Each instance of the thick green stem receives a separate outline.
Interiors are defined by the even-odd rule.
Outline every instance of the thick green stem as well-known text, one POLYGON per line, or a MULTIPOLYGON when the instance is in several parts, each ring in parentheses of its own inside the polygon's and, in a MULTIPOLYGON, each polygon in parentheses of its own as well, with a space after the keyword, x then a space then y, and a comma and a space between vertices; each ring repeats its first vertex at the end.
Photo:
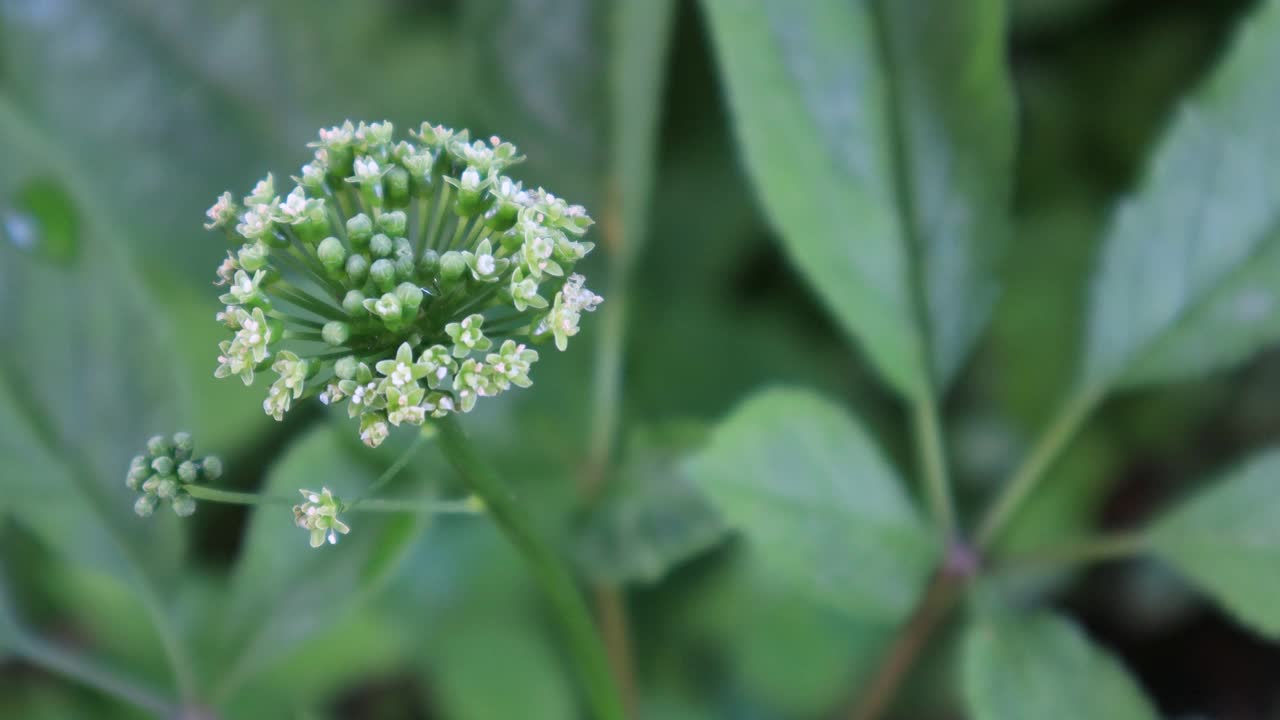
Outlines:
POLYGON ((1058 414, 985 514, 975 537, 976 546, 980 551, 988 548, 1038 483, 1047 469, 1076 434, 1084 420, 1103 397, 1103 390, 1087 387, 1076 392, 1058 414))
POLYGON ((442 448, 447 458, 474 492, 484 503, 501 530, 523 556, 551 602, 565 633, 570 652, 576 663, 595 716, 600 720, 622 720, 626 717, 617 687, 609 670, 609 660, 598 637, 589 612, 571 574, 537 530, 520 502, 498 476, 496 472, 477 452, 454 416, 447 416, 439 423, 442 448))

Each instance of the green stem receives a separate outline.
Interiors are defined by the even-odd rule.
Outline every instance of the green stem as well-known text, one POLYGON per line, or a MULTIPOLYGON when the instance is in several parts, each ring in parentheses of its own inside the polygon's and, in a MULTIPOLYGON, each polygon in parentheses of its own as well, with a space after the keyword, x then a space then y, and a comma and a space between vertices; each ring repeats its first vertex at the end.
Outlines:
POLYGON ((428 431, 424 428, 417 435, 409 447, 372 483, 350 504, 354 505, 367 503, 364 499, 373 494, 393 479, 410 461, 429 437, 428 431))
POLYGON ((1147 546, 1147 537, 1139 532, 1105 534, 1086 538, 1063 544, 1035 550, 1003 559, 999 569, 1006 570, 1030 569, 1048 566, 1067 566, 1094 563, 1130 557, 1144 551, 1147 546))
POLYGON ((484 505, 476 499, 470 498, 458 500, 431 500, 383 498, 359 499, 344 509, 350 512, 377 512, 418 514, 422 513, 437 514, 478 514, 484 512, 484 505))
POLYGON ((915 433, 929 506, 945 542, 953 541, 956 532, 955 513, 950 491, 941 432, 941 423, 936 405, 929 394, 925 393, 912 402, 912 413, 915 433))
POLYGON ((571 574, 536 530, 532 521, 520 502, 498 476, 495 470, 479 455, 454 416, 447 416, 440 421, 441 443, 446 456, 465 481, 485 504, 490 514, 511 543, 519 550, 550 600, 563 627, 570 651, 577 665, 591 705, 598 720, 624 720, 626 714, 604 649, 598 637, 589 612, 571 574))
POLYGON ((1088 386, 1075 392, 1040 438, 999 495, 989 508, 979 525, 975 540, 978 551, 987 549, 993 542, 1012 516, 1034 489, 1047 469, 1074 436, 1086 418, 1101 400, 1104 394, 1102 389, 1088 386))
POLYGON ((231 491, 191 484, 182 486, 195 499, 231 504, 252 505, 294 505, 299 503, 299 499, 279 496, 269 496, 261 494, 231 491))

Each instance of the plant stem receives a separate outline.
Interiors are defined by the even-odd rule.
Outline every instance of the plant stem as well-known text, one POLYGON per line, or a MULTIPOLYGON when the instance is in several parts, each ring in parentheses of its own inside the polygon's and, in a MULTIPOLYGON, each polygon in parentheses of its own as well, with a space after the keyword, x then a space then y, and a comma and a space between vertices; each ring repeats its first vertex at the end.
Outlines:
POLYGON ((231 504, 250 505, 292 505, 299 504, 300 500, 294 498, 264 495, 253 493, 231 491, 191 484, 182 486, 195 499, 231 504))
POLYGON ((931 511, 942 535, 943 543, 950 543, 954 538, 956 532, 955 513, 950 491, 938 409, 931 396, 926 392, 912 402, 912 413, 915 436, 925 483, 926 494, 931 511))
POLYGON ((364 499, 373 494, 393 479, 409 462, 429 437, 428 432, 423 428, 417 435, 409 447, 372 483, 358 496, 350 504, 367 503, 364 499))
POLYGON ((988 548, 1019 507, 1028 497, 1047 469, 1074 436, 1083 422, 1100 401, 1104 394, 1101 388, 1087 386, 1074 393, 1042 435, 1001 493, 991 505, 980 523, 975 539, 976 546, 980 551, 988 548))
POLYGON ((471 498, 456 500, 434 500, 414 499, 375 498, 358 500, 344 509, 351 512, 369 512, 449 514, 479 514, 485 511, 483 503, 471 498))
POLYGON ((965 575, 954 573, 942 568, 935 572, 925 593, 907 622, 897 634, 874 675, 856 701, 848 715, 849 720, 874 720, 882 714, 905 679, 920 652, 939 624, 945 618, 957 599, 966 579, 965 575))
POLYGON ((524 557, 552 604, 560 621, 595 715, 600 720, 624 720, 625 712, 613 678, 608 669, 608 658, 597 636, 588 610, 570 573, 537 531, 526 511, 490 465, 479 455, 454 416, 447 416, 439 422, 441 442, 446 457, 485 505, 501 530, 524 557))
POLYGON ((1041 567, 1048 565, 1069 565, 1086 564, 1129 557, 1139 553, 1146 549, 1147 537, 1140 532, 1125 532, 1099 535, 1036 550, 1004 559, 1001 563, 1000 569, 1007 570, 1041 567))

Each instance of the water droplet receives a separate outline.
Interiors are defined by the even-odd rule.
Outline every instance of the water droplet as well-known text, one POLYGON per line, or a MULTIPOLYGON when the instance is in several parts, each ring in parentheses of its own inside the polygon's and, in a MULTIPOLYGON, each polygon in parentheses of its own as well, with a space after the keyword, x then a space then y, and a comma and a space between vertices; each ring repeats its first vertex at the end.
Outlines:
POLYGON ((14 247, 35 257, 60 265, 71 265, 80 250, 80 217, 71 196, 61 184, 49 178, 36 178, 23 183, 5 204, 0 205, 0 233, 14 247))

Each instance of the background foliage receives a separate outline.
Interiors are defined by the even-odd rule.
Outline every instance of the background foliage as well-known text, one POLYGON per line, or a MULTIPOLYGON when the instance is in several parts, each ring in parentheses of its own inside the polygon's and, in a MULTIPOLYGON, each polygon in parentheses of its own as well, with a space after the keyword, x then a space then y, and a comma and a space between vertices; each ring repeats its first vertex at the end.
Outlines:
MULTIPOLYGON (((226 462, 230 487, 284 494, 303 486, 363 488, 397 455, 365 450, 314 405, 274 424, 248 389, 213 380, 216 296, 209 283, 223 247, 198 227, 217 192, 298 167, 315 129, 347 119, 442 122, 512 139, 531 159, 517 174, 586 206, 599 218, 594 272, 614 314, 587 318, 582 345, 540 363, 535 390, 479 410, 466 422, 585 577, 626 601, 640 715, 657 719, 830 717, 858 694, 925 585, 940 547, 912 438, 939 416, 961 525, 967 529, 1062 405, 1093 414, 995 545, 996 557, 1031 556, 1096 531, 1144 533, 1145 554, 1100 566, 1012 567, 984 578, 934 642, 893 711, 903 718, 1212 717, 1225 720, 1277 718, 1280 461, 1268 448, 1280 427, 1277 293, 1280 214, 1280 9, 1276 3, 1127 0, 650 2, 570 0, 366 1, 0 0, 0 718, 137 717, 148 713, 97 689, 127 683, 237 717, 573 718, 581 695, 544 604, 515 555, 483 518, 367 517, 340 546, 313 553, 285 508, 203 505, 192 519, 135 519, 122 474, 148 434, 182 428, 226 462), (623 382, 583 380, 620 357, 623 382)), ((435 450, 421 454, 393 491, 452 490, 457 480, 435 450)))

